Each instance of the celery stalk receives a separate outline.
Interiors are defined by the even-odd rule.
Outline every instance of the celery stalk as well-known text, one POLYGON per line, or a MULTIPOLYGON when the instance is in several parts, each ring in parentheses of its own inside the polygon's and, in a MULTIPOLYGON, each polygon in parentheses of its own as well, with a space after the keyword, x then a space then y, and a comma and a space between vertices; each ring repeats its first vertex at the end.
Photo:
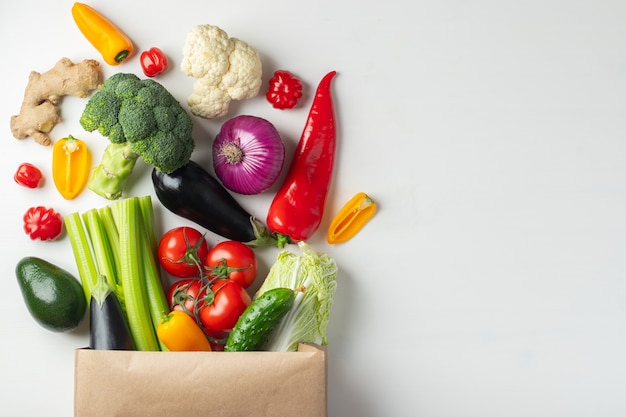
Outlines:
POLYGON ((108 280, 112 287, 124 311, 125 309, 123 289, 120 280, 120 276, 119 261, 120 257, 119 250, 119 234, 112 213, 110 206, 104 206, 98 210, 100 220, 109 243, 110 253, 113 259, 115 259, 116 274, 114 283, 110 280, 108 280))
POLYGON ((93 209, 84 212, 82 216, 85 227, 90 238, 98 271, 100 275, 104 275, 109 285, 114 289, 117 287, 118 277, 117 264, 117 260, 114 254, 107 234, 97 210, 93 209))
POLYGON ((155 254, 157 249, 157 244, 154 227, 155 220, 154 219, 154 213, 153 209, 152 200, 150 196, 137 197, 138 198, 144 221, 144 226, 149 243, 151 251, 155 254))
POLYGON ((144 258, 145 234, 141 210, 137 197, 131 197, 114 203, 114 211, 118 216, 117 223, 119 235, 119 240, 121 281, 124 293, 124 298, 129 326, 137 349, 143 351, 154 351, 159 350, 159 345, 153 325, 147 292, 147 286, 143 275, 145 270, 143 263, 144 258))
POLYGON ((82 214, 83 222, 91 241, 91 245, 99 275, 104 275, 109 285, 112 289, 119 301, 123 310, 125 311, 125 306, 123 290, 119 278, 120 274, 119 265, 119 237, 117 228, 111 215, 109 206, 99 209, 92 209, 82 214))
POLYGON ((92 254, 88 238, 83 227, 81 216, 77 213, 73 213, 64 217, 65 228, 68 235, 77 266, 80 280, 81 281, 88 305, 89 306, 91 299, 91 291, 98 281, 98 272, 92 254))
MULTIPOLYGON (((156 240, 154 232, 154 213, 151 199, 148 195, 144 197, 138 197, 138 202, 143 218, 143 232, 144 240, 141 245, 145 282, 152 322, 155 332, 162 318, 169 310, 169 306, 163 290, 163 285, 161 281, 160 268, 156 260, 156 240)), ((162 350, 167 350, 166 346, 158 340, 162 350)))
MULTIPOLYGON (((103 226, 106 232, 109 241, 109 245, 111 249, 112 255, 116 260, 119 259, 119 234, 112 213, 110 206, 105 206, 97 210, 99 215, 103 226)), ((119 277, 118 279, 117 283, 119 286, 119 277)), ((119 276, 119 272, 117 276, 119 276)))

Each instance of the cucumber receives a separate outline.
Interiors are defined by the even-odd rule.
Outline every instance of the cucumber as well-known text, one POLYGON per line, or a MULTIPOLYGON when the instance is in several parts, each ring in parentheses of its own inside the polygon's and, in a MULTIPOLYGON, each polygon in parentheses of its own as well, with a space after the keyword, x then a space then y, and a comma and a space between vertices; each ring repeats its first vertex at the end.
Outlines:
POLYGON ((83 288, 75 276, 63 269, 43 259, 35 257, 24 257, 17 263, 15 271, 20 289, 27 308, 35 321, 48 330, 56 332, 65 332, 75 329, 86 315, 87 303, 83 288))
POLYGON ((250 351, 258 351, 262 349, 274 330, 293 305, 295 298, 295 294, 294 290, 287 288, 273 288, 263 293, 249 305, 239 318, 235 326, 229 335, 223 350, 227 352, 250 351))

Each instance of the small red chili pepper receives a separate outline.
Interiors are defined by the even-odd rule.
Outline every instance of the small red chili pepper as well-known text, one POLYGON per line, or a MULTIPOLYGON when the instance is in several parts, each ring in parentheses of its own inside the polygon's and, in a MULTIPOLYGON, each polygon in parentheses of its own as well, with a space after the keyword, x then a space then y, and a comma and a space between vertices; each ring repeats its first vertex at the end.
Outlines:
POLYGON ((38 239, 44 241, 49 240, 53 240, 60 236, 63 228, 63 221, 62 216, 51 208, 47 208, 42 206, 30 207, 23 216, 24 225, 23 225, 25 233, 33 240, 38 239))
POLYGON ((318 86, 305 126, 298 144, 290 167, 284 182, 276 194, 269 208, 266 225, 274 232, 293 241, 303 241, 311 237, 320 225, 333 170, 336 142, 336 127, 333 103, 330 89, 332 80, 337 71, 332 71, 324 76, 318 86))
POLYGON ((14 176, 14 180, 19 184, 28 188, 34 189, 39 187, 43 180, 43 175, 41 171, 35 166, 29 163, 22 163, 18 168, 14 176))
POLYGON ((290 109, 296 106, 297 103, 302 96, 302 85, 301 81, 288 71, 282 70, 277 70, 269 81, 269 88, 266 94, 266 98, 274 108, 281 109, 290 109))
POLYGON ((154 47, 142 52, 140 56, 140 61, 142 69, 144 73, 147 77, 153 77, 157 75, 166 71, 168 67, 168 60, 166 55, 158 48, 154 47))

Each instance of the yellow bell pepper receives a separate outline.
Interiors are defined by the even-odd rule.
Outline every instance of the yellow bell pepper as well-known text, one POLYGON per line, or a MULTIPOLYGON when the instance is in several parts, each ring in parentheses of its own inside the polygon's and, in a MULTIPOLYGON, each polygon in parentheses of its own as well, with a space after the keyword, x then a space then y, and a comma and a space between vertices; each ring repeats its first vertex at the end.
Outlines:
POLYGON ((342 243, 350 239, 360 231, 363 227, 373 216, 377 210, 377 204, 366 194, 360 191, 350 200, 349 200, 332 220, 328 230, 327 239, 328 243, 333 244, 342 243))
POLYGON ((91 168, 91 154, 85 143, 81 140, 77 139, 70 135, 66 138, 57 140, 53 147, 52 171, 54 183, 57 189, 64 198, 68 200, 75 198, 83 189, 87 182, 91 168))
POLYGON ((118 65, 131 56, 133 52, 133 44, 129 37, 119 29, 114 24, 93 8, 83 3, 75 2, 71 10, 72 15, 78 27, 82 33, 93 46, 101 53, 104 60, 110 65, 118 65))
POLYGON ((212 351, 211 346, 209 341, 200 327, 192 317, 183 311, 174 310, 169 313, 164 315, 157 328, 157 336, 162 343, 171 351, 212 351))

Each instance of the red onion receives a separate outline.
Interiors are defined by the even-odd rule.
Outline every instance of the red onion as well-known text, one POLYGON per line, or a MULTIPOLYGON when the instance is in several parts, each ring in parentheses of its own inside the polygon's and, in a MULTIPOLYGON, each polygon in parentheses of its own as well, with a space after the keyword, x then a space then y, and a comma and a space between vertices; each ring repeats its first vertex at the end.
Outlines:
POLYGON ((226 188, 237 193, 249 195, 258 194, 270 188, 275 182, 280 174, 283 167, 285 156, 285 146, 276 128, 268 121, 259 117, 243 115, 232 118, 224 123, 214 141, 212 150, 215 173, 226 188))

